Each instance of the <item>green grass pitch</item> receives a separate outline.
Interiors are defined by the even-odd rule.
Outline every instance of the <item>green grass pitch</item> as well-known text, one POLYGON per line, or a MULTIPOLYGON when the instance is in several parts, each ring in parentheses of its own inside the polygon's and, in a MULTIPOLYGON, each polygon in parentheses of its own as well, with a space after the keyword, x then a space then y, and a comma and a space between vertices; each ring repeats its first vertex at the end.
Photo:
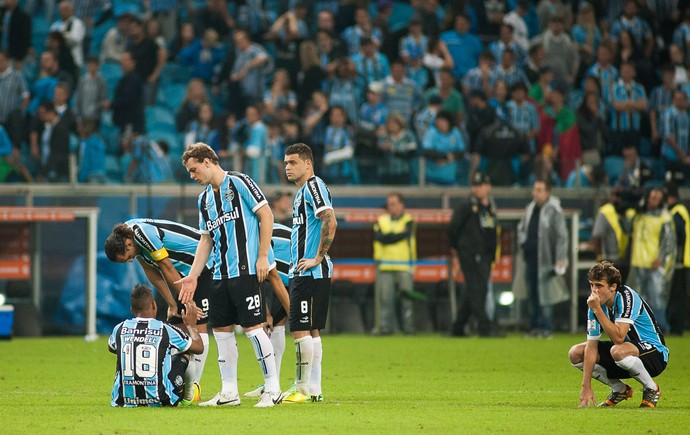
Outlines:
MULTIPOLYGON (((663 391, 658 409, 637 409, 641 398, 641 386, 633 380, 634 397, 613 409, 577 409, 582 374, 568 364, 566 353, 570 345, 583 340, 584 334, 574 335, 556 335, 553 340, 527 340, 516 334, 504 339, 457 339, 435 335, 404 337, 375 337, 355 335, 324 335, 324 359, 323 378, 325 402, 320 404, 282 405, 267 409, 254 409, 255 399, 244 400, 238 408, 205 408, 113 409, 109 404, 116 357, 107 352, 105 337, 91 343, 75 338, 16 339, 0 343, 0 434, 83 433, 217 434, 222 433, 327 434, 469 433, 561 434, 565 433, 690 434, 690 336, 669 338, 670 365, 658 379, 663 391)), ((239 384, 241 392, 249 391, 262 381, 249 340, 238 333, 240 351, 239 384)), ((220 386, 214 339, 202 380, 202 398, 210 398, 220 386)), ((283 361, 281 387, 288 387, 294 377, 294 354, 290 337, 283 361)), ((596 399, 601 402, 609 392, 605 387, 595 382, 596 399)))

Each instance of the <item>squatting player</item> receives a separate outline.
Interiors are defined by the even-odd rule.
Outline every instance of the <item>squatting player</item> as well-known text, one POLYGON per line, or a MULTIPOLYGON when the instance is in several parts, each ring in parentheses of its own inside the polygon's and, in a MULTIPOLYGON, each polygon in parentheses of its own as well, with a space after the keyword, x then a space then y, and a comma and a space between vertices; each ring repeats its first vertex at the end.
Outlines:
POLYGON ((661 374, 667 365, 669 352, 660 329, 648 304, 631 288, 622 284, 620 272, 609 261, 601 261, 592 266, 588 272, 591 294, 588 299, 587 341, 573 346, 568 353, 572 365, 584 372, 579 407, 587 407, 596 404, 591 384, 593 378, 609 386, 612 390, 607 399, 598 406, 613 406, 633 396, 633 388, 619 380, 633 377, 643 385, 641 407, 655 408, 661 395, 661 389, 652 378, 661 374), (611 341, 599 341, 602 331, 608 335, 611 341))
MULTIPOLYGON (((271 243, 275 256, 276 268, 271 269, 267 279, 274 292, 264 291, 266 302, 267 316, 266 327, 270 334, 270 339, 273 344, 277 376, 280 380, 281 364, 286 345, 285 340, 285 325, 289 308, 288 293, 285 287, 289 285, 290 250, 291 229, 279 223, 274 223, 271 243)), ((264 385, 260 385, 256 389, 244 394, 245 397, 259 397, 263 391, 264 385)))
POLYGON ((293 211, 293 224, 291 234, 290 305, 290 327, 296 344, 296 381, 294 387, 283 393, 283 403, 300 403, 309 400, 316 402, 323 401, 321 382, 322 345, 319 330, 325 327, 329 301, 332 270, 332 264, 327 253, 333 241, 336 231, 337 223, 332 205, 331 195, 325 183, 314 174, 312 150, 306 144, 297 143, 288 147, 285 152, 284 160, 287 179, 296 183, 299 189, 294 198, 293 211))
MULTIPOLYGON (((199 231, 186 225, 166 220, 144 219, 134 219, 115 225, 105 244, 105 253, 110 260, 118 263, 132 262, 135 257, 142 267, 148 279, 168 305, 167 319, 172 325, 181 323, 179 313, 183 305, 176 300, 181 286, 174 283, 189 273, 201 235, 199 231)), ((196 376, 193 381, 198 388, 208 353, 209 338, 207 329, 209 305, 208 296, 212 278, 212 265, 209 261, 200 276, 199 288, 194 297, 195 304, 203 311, 203 316, 198 323, 199 332, 204 345, 204 352, 195 356, 193 362, 196 366, 196 376)), ((200 399, 200 391, 196 392, 194 399, 200 399)))
POLYGON ((117 355, 117 370, 112 392, 111 405, 127 407, 148 406, 175 406, 182 400, 183 392, 187 397, 194 393, 191 380, 194 376, 195 364, 189 364, 189 356, 187 352, 198 354, 204 352, 204 345, 196 328, 196 323, 199 313, 192 301, 181 310, 182 320, 186 327, 189 335, 176 327, 155 319, 157 308, 151 289, 139 283, 132 291, 130 296, 131 312, 136 317, 117 324, 108 340, 108 350, 117 355), (178 351, 173 356, 172 349, 178 351))
POLYGON ((201 237, 190 273, 179 281, 183 286, 180 292, 180 300, 184 303, 192 298, 197 286, 197 280, 210 256, 214 260, 213 282, 210 293, 209 322, 213 328, 218 348, 222 390, 209 401, 203 402, 199 406, 236 406, 240 404, 237 382, 238 349, 234 335, 234 324, 240 324, 253 345, 264 379, 264 392, 255 407, 270 407, 280 402, 281 397, 272 344, 263 327, 265 320, 265 309, 260 285, 266 278, 274 263, 273 252, 270 245, 273 225, 273 214, 262 191, 248 175, 237 172, 226 172, 219 165, 218 157, 211 147, 200 142, 187 147, 181 159, 192 179, 207 186, 199 196, 199 217, 201 237))

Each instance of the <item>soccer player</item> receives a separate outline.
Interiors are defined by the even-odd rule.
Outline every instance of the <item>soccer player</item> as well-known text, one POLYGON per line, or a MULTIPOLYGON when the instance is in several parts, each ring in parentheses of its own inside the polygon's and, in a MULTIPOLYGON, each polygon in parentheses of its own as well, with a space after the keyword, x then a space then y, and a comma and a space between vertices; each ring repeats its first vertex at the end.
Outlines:
POLYGON ((321 377, 322 345, 319 331, 325 327, 329 302, 332 268, 332 264, 327 253, 334 239, 337 223, 332 205, 331 195, 325 183, 318 177, 314 175, 314 161, 311 148, 304 143, 296 143, 286 149, 284 158, 287 179, 296 183, 299 189, 294 199, 291 239, 290 296, 290 327, 296 344, 296 374, 295 385, 282 395, 283 403, 322 402, 321 377))
POLYGON ((210 256, 214 262, 213 279, 210 294, 209 321, 213 328, 218 348, 222 390, 209 401, 203 402, 199 406, 239 406, 240 402, 237 383, 237 371, 238 351, 234 333, 235 324, 241 325, 252 344, 264 378, 264 392, 255 407, 271 407, 278 403, 281 397, 272 344, 263 327, 265 312, 260 283, 264 281, 274 264, 273 251, 270 246, 273 223, 273 215, 264 194, 251 178, 239 172, 227 172, 220 167, 218 157, 211 147, 200 142, 187 147, 181 159, 192 179, 207 187, 199 196, 199 216, 201 237, 191 269, 187 276, 178 281, 182 286, 179 299, 184 303, 192 298, 197 287, 197 281, 210 256))
POLYGON ((620 272, 609 261, 600 261, 590 268, 588 275, 591 291, 588 300, 587 341, 571 347, 568 354, 572 365, 583 371, 583 379, 579 407, 588 407, 597 403, 590 383, 593 378, 609 386, 612 390, 607 399, 597 406, 613 406, 633 396, 632 388, 620 380, 632 377, 643 385, 641 407, 655 408, 661 395, 661 389, 652 378, 661 374, 667 365, 669 352, 665 344, 664 337, 651 309, 644 299, 634 290, 622 284, 620 272), (611 341, 598 341, 603 331, 608 335, 611 341))
MULTIPOLYGON (((166 220, 144 219, 133 219, 122 223, 116 224, 105 243, 105 252, 110 261, 119 263, 132 262, 135 257, 142 267, 148 279, 168 305, 167 319, 172 325, 181 323, 179 313, 184 305, 176 300, 180 290, 180 284, 173 284, 189 273, 201 235, 199 231, 186 225, 166 220)), ((208 353, 209 338, 207 329, 209 304, 208 296, 212 278, 212 265, 209 261, 200 276, 201 282, 194 298, 195 303, 203 312, 203 317, 197 322, 199 331, 204 347, 204 352, 194 357, 195 370, 196 376, 193 380, 197 391, 193 397, 197 402, 200 398, 200 382, 208 353)))
MULTIPOLYGON (((267 279, 274 292, 265 292, 267 317, 266 322, 266 329, 269 333, 271 342, 273 346, 276 371, 279 380, 282 359, 285 349, 285 326, 289 309, 289 297, 286 288, 289 284, 290 250, 291 229, 284 225, 274 222, 271 243, 275 256, 276 268, 271 269, 267 279)), ((255 389, 244 394, 245 397, 259 397, 264 390, 263 383, 255 389)))
POLYGON ((204 352, 204 345, 196 327, 198 313, 194 302, 187 303, 181 312, 182 320, 187 328, 189 336, 176 327, 155 319, 157 308, 151 289, 144 285, 139 284, 132 290, 130 298, 131 310, 135 317, 116 325, 108 341, 108 350, 117 355, 117 370, 112 393, 111 405, 127 407, 148 406, 177 406, 182 399, 183 391, 188 398, 193 394, 192 380, 196 365, 190 364, 188 352, 198 354, 204 352), (172 349, 176 349, 178 353, 172 355, 172 349))

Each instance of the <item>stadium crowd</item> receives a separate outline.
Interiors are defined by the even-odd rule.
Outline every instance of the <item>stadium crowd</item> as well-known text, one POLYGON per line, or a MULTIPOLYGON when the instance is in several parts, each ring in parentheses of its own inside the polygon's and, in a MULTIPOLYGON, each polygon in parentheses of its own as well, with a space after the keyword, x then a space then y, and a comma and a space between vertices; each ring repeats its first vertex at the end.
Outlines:
POLYGON ((642 185, 670 178, 688 184, 690 122, 687 110, 690 56, 690 1, 682 0, 422 0, 399 1, 315 0, 149 0, 26 0, 6 0, 0 10, 0 180, 159 183, 185 178, 179 159, 185 144, 201 141, 210 144, 228 164, 261 182, 286 183, 281 161, 285 147, 293 142, 307 142, 314 149, 318 172, 331 184, 410 184, 467 185, 476 170, 486 171, 495 186, 528 186, 537 178, 549 178, 555 186, 642 185))

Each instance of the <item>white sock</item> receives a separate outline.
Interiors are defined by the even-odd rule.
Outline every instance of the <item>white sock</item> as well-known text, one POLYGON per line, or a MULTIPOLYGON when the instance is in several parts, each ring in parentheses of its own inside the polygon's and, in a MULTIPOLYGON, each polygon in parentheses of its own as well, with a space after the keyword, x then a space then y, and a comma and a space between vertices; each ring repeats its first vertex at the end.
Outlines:
POLYGON ((218 360, 222 384, 222 392, 228 395, 234 395, 238 394, 237 377, 237 369, 239 354, 235 337, 234 332, 219 332, 215 331, 214 334, 218 350, 218 360))
POLYGON ((196 374, 193 382, 200 384, 200 380, 204 369, 206 360, 208 355, 209 347, 209 337, 208 333, 199 333, 199 334, 204 345, 204 351, 200 354, 193 355, 193 361, 196 366, 196 374))
POLYGON ((314 346, 312 337, 309 335, 296 340, 295 339, 296 353, 296 375, 295 380, 296 386, 301 393, 305 395, 309 395, 309 386, 311 373, 311 369, 314 353, 314 346))
POLYGON ((632 377, 642 384, 645 388, 652 389, 656 389, 657 386, 639 358, 634 356, 627 356, 626 358, 615 362, 618 366, 628 371, 632 377))
POLYGON ((264 391, 279 393, 280 390, 273 351, 273 347, 269 338, 263 328, 258 328, 245 333, 252 343, 254 348, 256 357, 262 370, 264 378, 264 391))
POLYGON ((310 385, 309 390, 311 395, 318 395, 322 394, 321 383, 322 350, 322 345, 321 336, 313 338, 313 346, 314 350, 310 377, 310 385))
MULTIPOLYGON (((623 392, 625 389, 625 383, 624 383, 618 379, 609 379, 605 368, 600 365, 595 363, 593 370, 592 377, 598 381, 604 384, 609 386, 614 392, 623 392)), ((580 363, 576 364, 571 364, 575 367, 582 371, 583 369, 584 363, 580 363)))
POLYGON ((275 326, 274 327, 270 337, 270 340, 273 346, 274 357, 277 375, 280 380, 280 375, 282 359, 285 349, 286 345, 285 334, 285 325, 275 326))
POLYGON ((184 389, 183 399, 185 400, 192 401, 194 394, 194 379, 196 378, 198 370, 197 364, 195 364, 192 356, 190 356, 188 365, 184 375, 185 388, 184 389))

